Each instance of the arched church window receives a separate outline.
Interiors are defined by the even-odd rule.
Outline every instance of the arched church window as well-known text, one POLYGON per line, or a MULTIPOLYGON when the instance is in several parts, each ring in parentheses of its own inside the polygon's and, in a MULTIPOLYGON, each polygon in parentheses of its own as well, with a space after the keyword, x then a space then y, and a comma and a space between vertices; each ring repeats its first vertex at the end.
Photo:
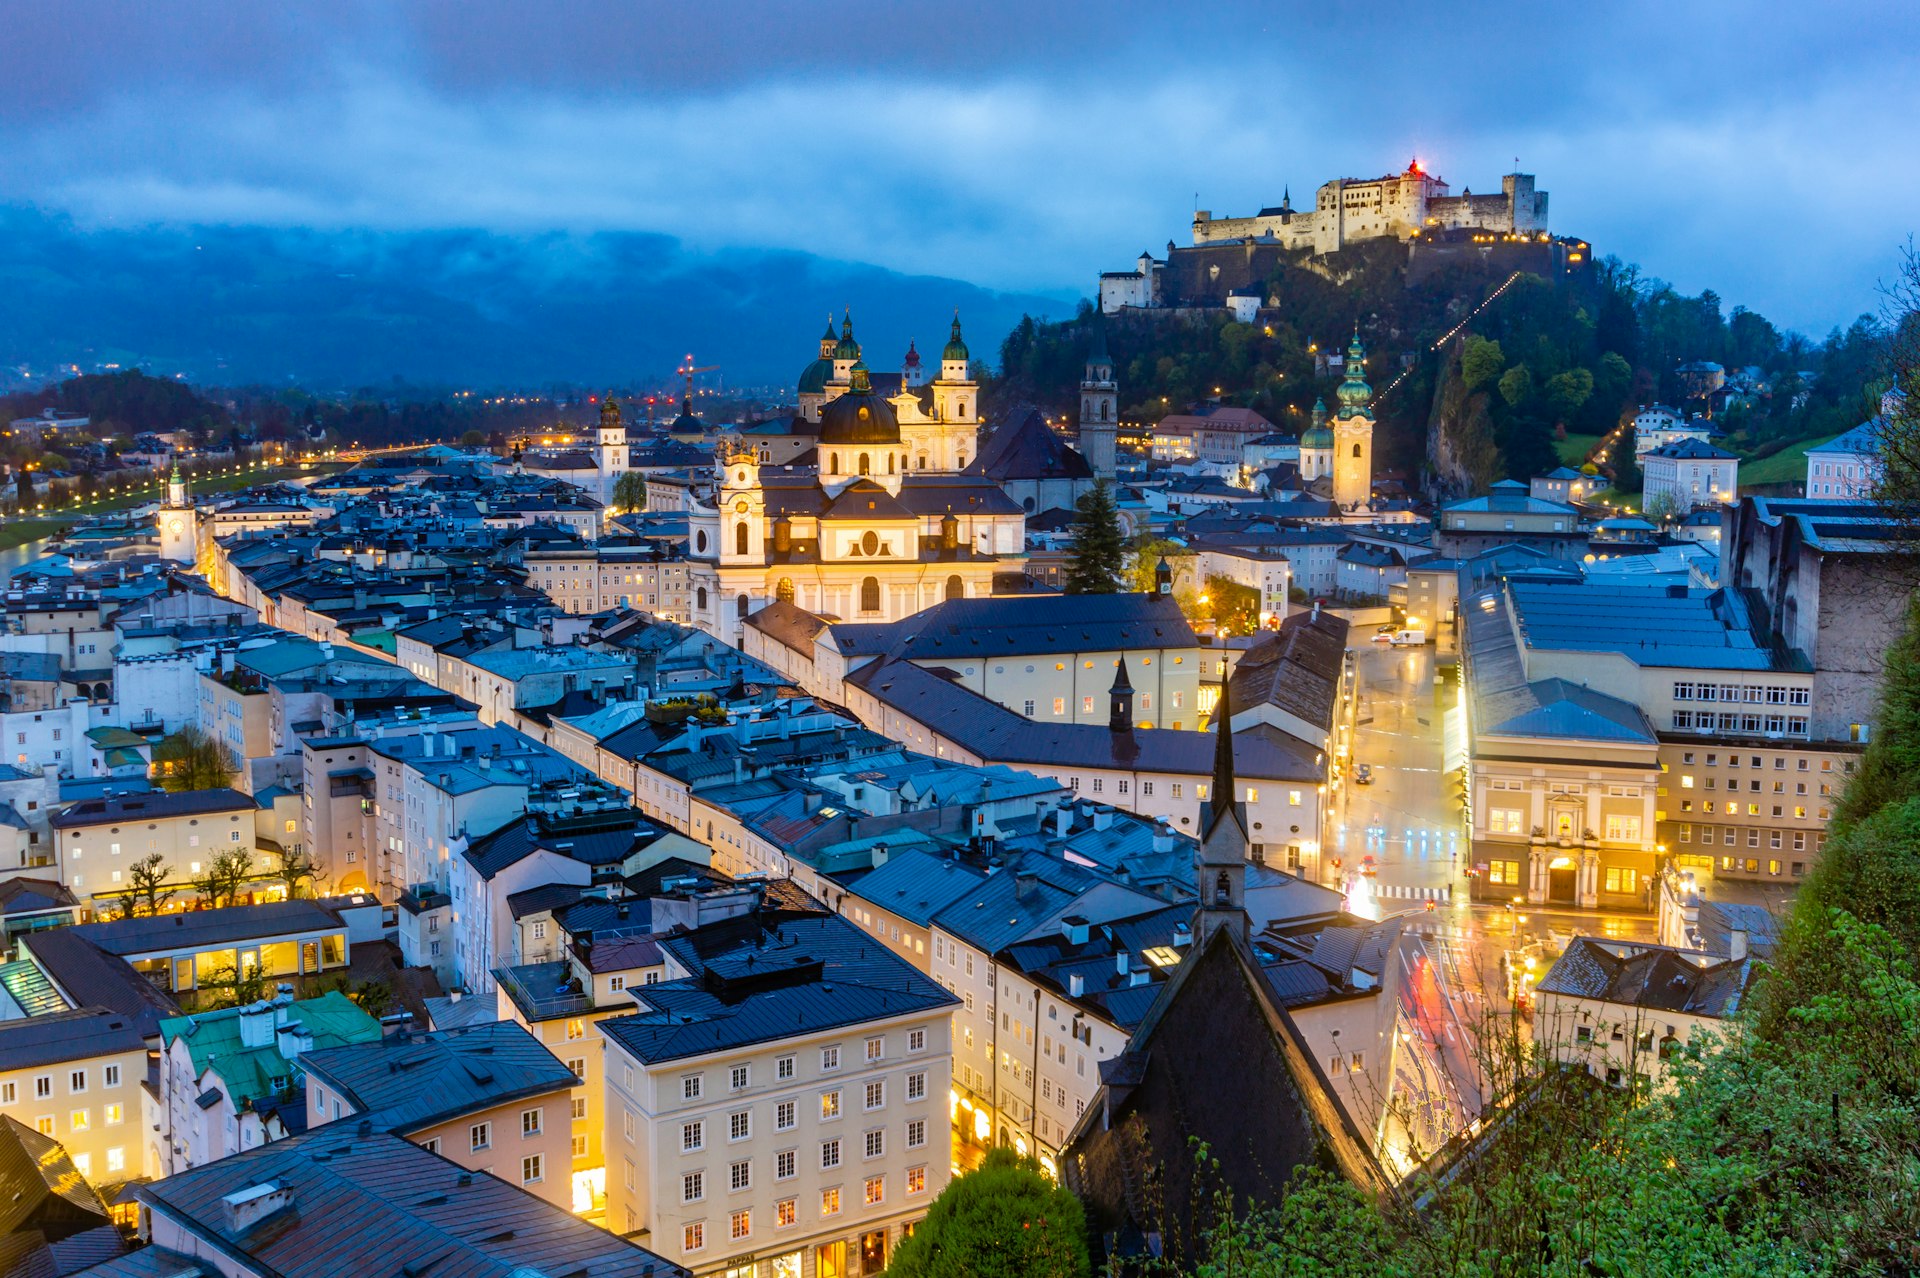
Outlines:
POLYGON ((967 410, 965 400, 956 400, 957 412, 957 416, 961 419, 965 419, 967 410))
POLYGON ((876 554, 879 549, 879 540, 876 533, 868 530, 863 536, 861 542, 861 549, 863 553, 870 556, 876 554))
POLYGON ((1215 894, 1217 903, 1230 903, 1232 894, 1230 873, 1223 870, 1217 876, 1215 887, 1215 894))
POLYGON ((1034 512, 1036 508, 1036 500, 1032 497, 1028 497, 1023 500, 1023 506, 1026 513, 1030 514, 1034 512))
POLYGON ((1359 459, 1362 455, 1362 446, 1358 443, 1354 443, 1352 450, 1352 458, 1359 459))
POLYGON ((696 606, 698 610, 704 611, 708 606, 708 593, 706 588, 703 586, 696 589, 696 606))
POLYGON ((858 474, 864 476, 870 474, 870 460, 869 455, 865 453, 861 453, 858 458, 858 474))
POLYGON ((958 574, 948 576, 945 588, 945 598, 951 600, 964 598, 965 594, 965 588, 963 580, 958 574))
POLYGON ((749 598, 746 594, 737 595, 736 604, 737 617, 744 619, 749 615, 749 609, 750 605, 749 598))
POLYGON ((736 554, 744 556, 750 554, 750 531, 748 522, 742 521, 736 525, 736 554))
POLYGON ((860 591, 860 607, 862 612, 879 612, 881 608, 881 596, 880 583, 876 577, 868 576, 862 580, 860 591))
POLYGON ((837 453, 830 455, 829 472, 835 474, 840 473, 840 465, 837 453))
POLYGON ((896 463, 895 455, 889 453, 887 460, 887 472, 890 476, 895 473, 896 463))
POLYGON ((1101 408, 1101 421, 1111 420, 1113 406, 1111 402, 1107 401, 1103 401, 1101 408))

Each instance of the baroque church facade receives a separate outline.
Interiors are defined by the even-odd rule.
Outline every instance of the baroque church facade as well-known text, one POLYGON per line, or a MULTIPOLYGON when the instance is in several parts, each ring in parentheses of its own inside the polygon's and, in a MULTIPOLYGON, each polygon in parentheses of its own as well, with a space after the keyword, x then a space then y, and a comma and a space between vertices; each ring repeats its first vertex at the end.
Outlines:
POLYGON ((769 449, 749 430, 723 441, 716 461, 719 479, 713 502, 694 507, 689 522, 691 619, 695 625, 737 646, 743 619, 778 599, 840 620, 892 622, 947 599, 991 595, 997 575, 1022 573, 1026 561, 1024 512, 994 482, 966 469, 979 457, 979 390, 956 316, 934 380, 914 387, 912 365, 882 386, 865 365, 849 318, 821 338, 819 356, 803 370, 798 383, 800 410, 781 432, 800 448, 786 465, 769 465, 769 449))

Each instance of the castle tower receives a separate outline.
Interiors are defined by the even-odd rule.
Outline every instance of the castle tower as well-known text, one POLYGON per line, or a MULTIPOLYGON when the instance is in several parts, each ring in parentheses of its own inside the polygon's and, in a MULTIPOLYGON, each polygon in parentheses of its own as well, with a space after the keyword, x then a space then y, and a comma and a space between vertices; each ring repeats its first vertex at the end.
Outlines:
POLYGON ((1247 856, 1250 843, 1243 807, 1235 800, 1236 782, 1234 771, 1231 715, 1227 682, 1224 676, 1214 717, 1216 744, 1212 779, 1202 814, 1196 869, 1199 903, 1192 928, 1196 945, 1205 941, 1216 930, 1227 927, 1235 940, 1245 943, 1250 926, 1245 895, 1247 856))
POLYGON ((1096 480, 1114 481, 1117 474, 1116 438, 1117 432, 1117 388, 1112 361, 1108 354, 1103 325, 1096 324, 1091 348, 1088 355, 1080 390, 1079 449, 1091 468, 1096 480))
POLYGON ((760 484, 758 462, 755 454, 738 439, 730 439, 722 448, 721 485, 716 505, 720 517, 719 562, 721 566, 765 564, 765 517, 764 494, 760 484))
POLYGON ((959 471, 978 453, 975 445, 978 426, 978 385, 972 379, 970 354, 962 336, 961 324, 956 310, 950 332, 950 338, 942 353, 940 375, 934 383, 934 414, 944 427, 939 433, 937 470, 959 471))
POLYGON ((198 517, 188 497, 186 484, 176 464, 169 478, 167 499, 156 516, 160 542, 160 554, 163 559, 190 565, 198 559, 198 517))
POLYGON ((1370 406, 1373 391, 1364 378, 1365 353, 1356 327, 1346 358, 1346 379, 1336 393, 1340 402, 1333 431, 1333 499, 1341 509, 1353 509, 1371 504, 1371 452, 1374 416, 1370 406))
POLYGON ((917 388, 926 382, 926 372, 915 343, 910 339, 909 349, 903 359, 902 374, 902 388, 917 388))
POLYGON ((614 489, 619 477, 628 471, 628 448, 627 435, 617 398, 610 390, 602 401, 595 448, 596 466, 600 479, 600 500, 611 505, 614 489))
POLYGON ((803 369, 797 381, 799 415, 809 421, 818 422, 821 407, 829 396, 828 385, 834 376, 836 355, 839 341, 829 312, 816 359, 803 369))

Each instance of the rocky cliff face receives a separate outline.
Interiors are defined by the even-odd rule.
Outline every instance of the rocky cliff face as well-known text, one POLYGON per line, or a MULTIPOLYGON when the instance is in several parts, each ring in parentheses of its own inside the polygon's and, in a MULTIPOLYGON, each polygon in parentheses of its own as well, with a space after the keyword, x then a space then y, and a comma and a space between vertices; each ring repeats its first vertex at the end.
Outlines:
POLYGON ((1484 490, 1501 475, 1502 459, 1487 406, 1487 391, 1468 392, 1461 375, 1460 347, 1457 342, 1449 347, 1437 382, 1426 430, 1427 459, 1430 467, 1430 490, 1434 500, 1453 500, 1484 490))

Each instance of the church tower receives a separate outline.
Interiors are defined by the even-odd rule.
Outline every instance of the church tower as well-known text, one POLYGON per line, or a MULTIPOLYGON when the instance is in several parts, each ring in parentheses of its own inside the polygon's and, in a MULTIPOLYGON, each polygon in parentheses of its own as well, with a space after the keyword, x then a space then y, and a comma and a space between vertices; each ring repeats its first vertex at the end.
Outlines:
POLYGON ((758 459, 739 439, 730 439, 723 446, 721 486, 716 504, 720 519, 719 550, 718 560, 721 566, 760 565, 766 563, 764 494, 760 484, 758 459))
POLYGON ((853 335, 849 309, 843 313, 841 335, 835 347, 832 358, 833 371, 831 383, 841 393, 851 384, 853 366, 861 360, 861 349, 853 335))
POLYGON ((1336 393, 1340 402, 1333 431, 1333 500, 1343 511, 1366 506, 1371 502, 1371 453, 1374 417, 1371 407, 1372 391, 1364 376, 1365 349, 1360 342, 1357 325, 1345 361, 1346 378, 1336 393))
POLYGON ((1327 425, 1329 413, 1323 397, 1313 405, 1309 429, 1301 436, 1299 460, 1300 478, 1304 484, 1324 476, 1330 476, 1332 471, 1333 432, 1327 425))
POLYGON ((615 486, 620 476, 628 471, 628 440, 617 397, 610 391, 603 398, 597 432, 595 454, 601 492, 597 495, 605 503, 611 506, 615 486))
POLYGON ((192 566, 198 559, 198 517, 188 497, 187 486, 176 464, 170 475, 167 498, 157 516, 161 558, 192 566))
POLYGON ((1118 423, 1117 404, 1117 388, 1112 361, 1108 354, 1103 324, 1096 324, 1080 389, 1079 450, 1092 469, 1095 479, 1113 482, 1117 474, 1116 440, 1118 423))
POLYGON ((1196 947, 1221 927, 1229 929, 1234 939, 1244 944, 1251 924, 1246 909, 1246 873, 1250 841, 1243 807, 1235 800, 1236 782, 1234 771, 1231 713, 1228 683, 1223 675, 1214 721, 1216 741, 1213 774, 1202 816, 1196 867, 1199 902, 1193 926, 1196 947))
POLYGON ((914 341, 910 339, 909 348, 903 359, 902 372, 902 389, 913 389, 925 384, 926 378, 924 364, 914 341))
POLYGON ((934 469, 961 471, 977 453, 975 445, 979 421, 978 386, 972 379, 970 354, 962 336, 961 324, 956 311, 951 327, 950 338, 942 353, 940 373, 933 385, 935 415, 941 423, 939 457, 934 469))

